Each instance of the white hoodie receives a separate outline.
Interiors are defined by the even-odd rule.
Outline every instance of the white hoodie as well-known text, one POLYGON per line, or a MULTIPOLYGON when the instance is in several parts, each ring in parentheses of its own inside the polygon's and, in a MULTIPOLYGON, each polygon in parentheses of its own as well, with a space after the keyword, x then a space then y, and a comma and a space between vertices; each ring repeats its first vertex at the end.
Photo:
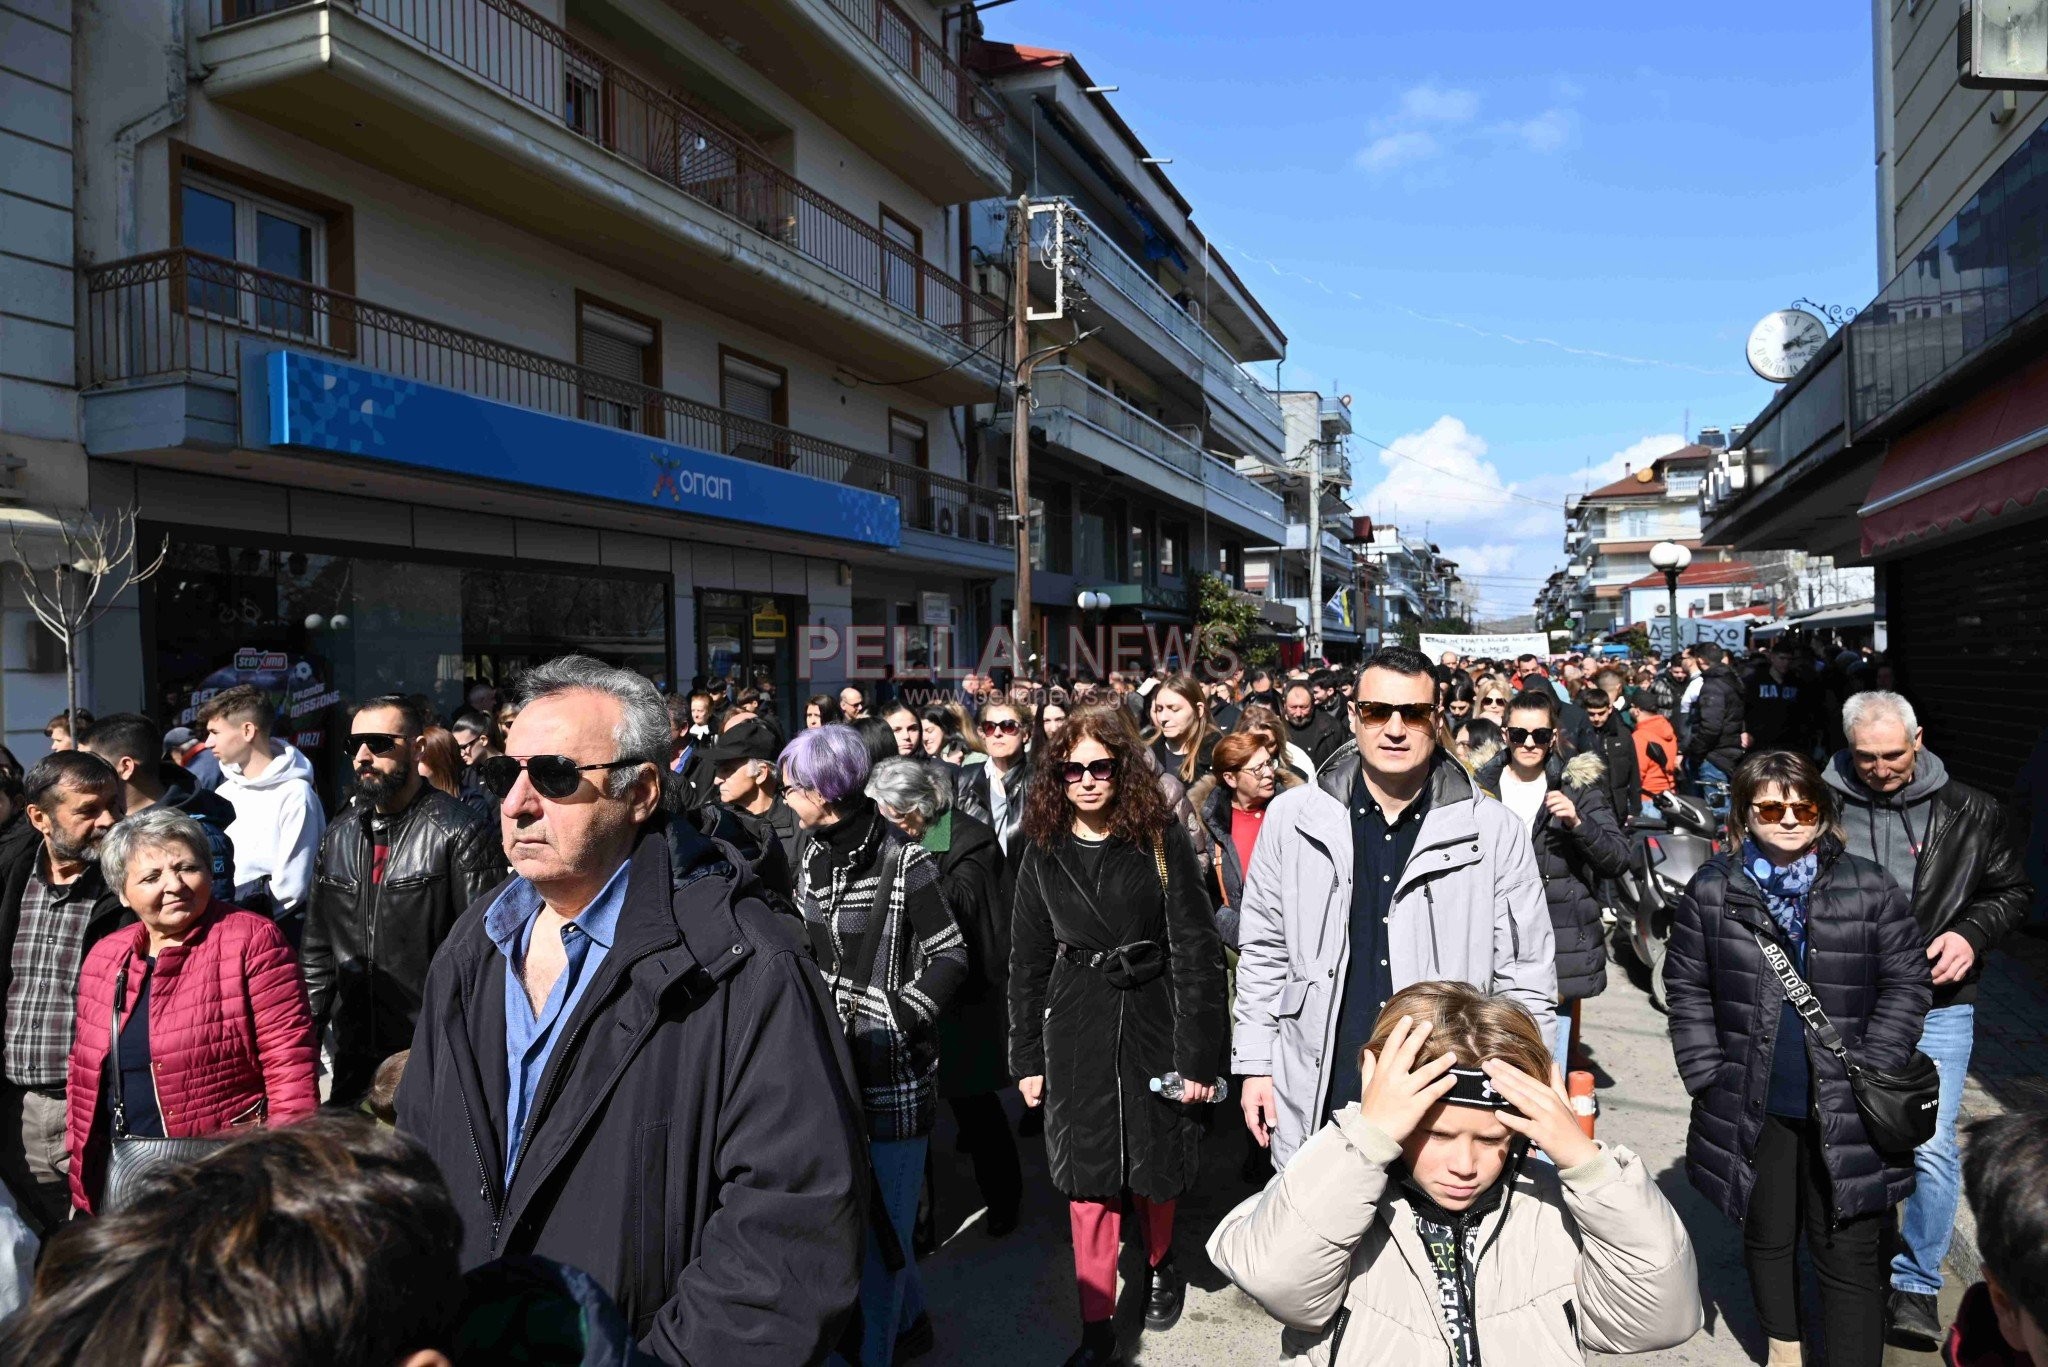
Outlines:
POLYGON ((281 752, 257 778, 246 779, 238 766, 224 763, 218 793, 234 806, 235 818, 226 829, 234 847, 238 895, 246 895, 264 876, 270 879, 270 892, 280 911, 300 906, 309 899, 318 847, 326 824, 324 810, 313 789, 313 769, 303 754, 287 742, 274 742, 281 752))

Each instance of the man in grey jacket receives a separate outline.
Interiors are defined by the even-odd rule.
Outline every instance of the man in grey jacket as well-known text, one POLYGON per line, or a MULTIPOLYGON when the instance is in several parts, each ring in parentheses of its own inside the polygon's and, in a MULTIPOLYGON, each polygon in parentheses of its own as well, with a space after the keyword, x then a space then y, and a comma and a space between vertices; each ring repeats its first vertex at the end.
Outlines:
POLYGON ((1437 736, 1434 674, 1425 656, 1411 648, 1383 647, 1367 661, 1350 698, 1356 752, 1336 756, 1315 782, 1285 792, 1270 805, 1246 875, 1242 900, 1232 1069, 1246 1077, 1241 1103, 1250 1129, 1280 1167, 1338 1106, 1358 1099, 1357 1055, 1392 992, 1420 980, 1453 980, 1515 997, 1550 1035, 1557 995, 1553 932, 1527 830, 1508 808, 1481 793, 1437 736))

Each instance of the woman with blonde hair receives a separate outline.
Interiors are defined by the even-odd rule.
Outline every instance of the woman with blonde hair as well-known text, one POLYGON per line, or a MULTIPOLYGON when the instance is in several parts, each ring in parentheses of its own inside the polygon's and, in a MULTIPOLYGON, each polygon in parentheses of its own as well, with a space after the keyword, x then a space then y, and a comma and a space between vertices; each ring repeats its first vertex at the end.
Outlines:
POLYGON ((1540 1029, 1520 1004, 1453 981, 1411 984, 1390 998, 1359 1058, 1363 1093, 1297 1152, 1276 1181, 1228 1215, 1209 1240, 1211 1262, 1285 1325, 1284 1350, 1335 1367, 1480 1367, 1484 1363, 1563 1367, 1585 1363, 1587 1352, 1630 1353, 1669 1348, 1690 1339, 1703 1322, 1695 1258, 1685 1228, 1642 1160, 1626 1148, 1594 1141, 1580 1130, 1540 1029), (1527 1162, 1531 1144, 1551 1161, 1527 1162))
POLYGON ((1477 684, 1470 717, 1488 721, 1497 726, 1504 726, 1507 706, 1515 691, 1507 681, 1497 676, 1490 676, 1477 684))

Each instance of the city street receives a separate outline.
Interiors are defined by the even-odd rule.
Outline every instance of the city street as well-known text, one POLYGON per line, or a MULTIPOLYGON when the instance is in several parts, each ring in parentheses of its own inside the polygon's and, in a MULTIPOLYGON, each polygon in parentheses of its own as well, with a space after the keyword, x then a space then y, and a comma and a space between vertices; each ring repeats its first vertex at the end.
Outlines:
MULTIPOLYGON (((1072 1349, 1077 1327, 1064 1205, 1046 1183, 1042 1147, 1034 1140, 1020 1141, 1027 1174, 1026 1212, 1017 1233, 993 1244, 980 1229, 972 1179, 964 1159, 953 1153, 951 1123, 943 1119, 932 1148, 939 1161, 942 1226, 959 1230, 923 1269, 938 1336, 932 1364, 1052 1367, 1072 1349)), ((1689 1105, 1673 1069, 1664 1018, 1617 966, 1611 966, 1608 992, 1586 1003, 1584 1025, 1601 1099, 1600 1136, 1648 1157, 1692 1232, 1700 1265, 1705 1327, 1691 1342, 1673 1350, 1626 1359, 1659 1367, 1730 1367, 1763 1361, 1764 1344, 1750 1305, 1738 1231, 1695 1194, 1683 1175, 1683 1149, 1689 1105)), ((1134 1248, 1125 1249, 1124 1342, 1145 1367, 1275 1361, 1278 1330, 1254 1303, 1223 1281, 1201 1254, 1201 1242, 1224 1213, 1251 1191, 1236 1174, 1243 1153, 1233 1104, 1207 1145, 1204 1183, 1183 1202, 1176 1246, 1191 1278, 1187 1310, 1174 1331, 1139 1340, 1142 1312, 1128 1286, 1139 1264, 1134 1248)), ((2038 1070, 2042 1046, 2037 1026, 1995 1048, 1980 1042, 1985 1059, 1965 1103, 1971 1116, 1994 1112, 2023 1068, 2038 1070)), ((1997 956, 1987 973, 1984 998, 2002 1007, 2030 1003, 2037 1021, 2045 1000, 2041 974, 2048 958, 2038 941, 2019 940, 2011 953, 1997 956)), ((1933 1367, 1939 1356, 1889 1349, 1885 1367, 1933 1367)), ((1950 1265, 1975 1269, 1966 1210, 1950 1265)), ((1943 1316, 1950 1315, 1961 1290, 1952 1276, 1943 1296, 1943 1316)))

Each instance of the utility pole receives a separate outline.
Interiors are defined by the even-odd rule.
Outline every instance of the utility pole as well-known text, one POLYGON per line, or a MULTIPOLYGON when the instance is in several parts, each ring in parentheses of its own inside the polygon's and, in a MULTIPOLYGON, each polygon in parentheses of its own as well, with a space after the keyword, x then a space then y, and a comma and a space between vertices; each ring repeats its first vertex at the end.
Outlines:
POLYGON ((1310 610, 1307 640, 1307 657, 1310 662, 1323 656, 1322 631, 1323 621, 1322 572, 1320 548, 1320 486, 1322 475, 1322 456, 1326 443, 1320 439, 1309 444, 1304 453, 1309 463, 1307 506, 1308 525, 1306 537, 1309 555, 1309 586, 1310 610))
POLYGON ((1030 199, 1021 195, 1015 204, 1017 241, 1013 264, 1011 353, 1013 362, 1012 482, 1015 505, 1016 548, 1013 619, 1014 647, 1021 673, 1030 678, 1033 637, 1032 602, 1029 397, 1028 338, 1030 240, 1031 236, 1030 199))

